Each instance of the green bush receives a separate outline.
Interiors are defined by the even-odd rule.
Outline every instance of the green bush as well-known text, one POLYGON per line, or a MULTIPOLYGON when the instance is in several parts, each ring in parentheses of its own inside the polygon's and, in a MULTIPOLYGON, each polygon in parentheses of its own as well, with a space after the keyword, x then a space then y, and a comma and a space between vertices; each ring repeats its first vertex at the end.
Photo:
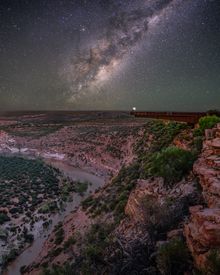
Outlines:
POLYGON ((199 127, 203 133, 205 129, 210 129, 214 127, 217 123, 220 123, 220 117, 219 117, 215 115, 214 115, 209 116, 211 115, 200 118, 199 123, 199 127))
POLYGON ((200 128, 196 128, 195 130, 194 128, 193 135, 195 137, 199 137, 203 136, 203 132, 200 128))
POLYGON ((47 202, 43 205, 42 206, 39 210, 39 213, 44 213, 42 214, 49 213, 55 213, 58 209, 57 202, 55 201, 49 201, 51 202, 47 202))
POLYGON ((156 260, 158 269, 162 275, 181 275, 188 270, 190 262, 190 255, 188 250, 184 242, 180 239, 174 239, 170 241, 170 242, 163 245, 159 248, 156 260))
POLYGON ((164 149, 160 152, 153 154, 145 167, 147 176, 156 176, 163 177, 165 182, 169 185, 171 185, 181 180, 184 175, 189 172, 189 171, 192 167, 193 163, 195 159, 195 154, 189 151, 184 150, 174 146, 171 146, 164 149))
POLYGON ((75 192, 80 194, 81 195, 82 195, 87 191, 89 183, 88 185, 88 182, 77 182, 74 187, 74 190, 75 192))

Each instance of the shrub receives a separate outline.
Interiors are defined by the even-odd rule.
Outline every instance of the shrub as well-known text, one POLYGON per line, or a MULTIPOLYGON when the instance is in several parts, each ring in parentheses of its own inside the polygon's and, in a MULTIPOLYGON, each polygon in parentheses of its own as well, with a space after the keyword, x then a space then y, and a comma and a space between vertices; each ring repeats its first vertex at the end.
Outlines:
POLYGON ((61 244, 64 238, 64 229, 62 227, 58 228, 58 229, 55 233, 55 244, 57 245, 61 244))
POLYGON ((31 243, 34 241, 34 235, 29 233, 30 234, 25 234, 24 237, 26 242, 31 243))
POLYGON ((49 256, 54 257, 56 257, 62 252, 62 248, 61 247, 57 247, 59 248, 56 248, 50 251, 49 256))
POLYGON ((66 263, 62 266, 54 265, 54 263, 51 269, 44 268, 46 269, 43 270, 43 275, 71 275, 75 274, 73 270, 73 269, 69 263, 66 263))
POLYGON ((58 207, 56 201, 49 201, 51 202, 47 202, 43 205, 42 206, 39 210, 39 213, 44 213, 42 214, 49 213, 53 213, 57 211, 58 209, 58 207))
POLYGON ((144 225, 147 227, 148 232, 149 232, 151 237, 153 238, 167 230, 176 223, 178 216, 174 215, 170 205, 172 203, 164 203, 161 205, 155 197, 151 195, 148 195, 142 199, 141 204, 143 216, 144 225))
POLYGON ((190 261, 190 255, 188 250, 184 242, 180 239, 174 239, 170 241, 170 242, 163 245, 159 248, 156 260, 158 269, 162 273, 160 274, 168 275, 166 274, 173 275, 184 274, 184 272, 188 270, 190 261))
POLYGON ((196 153, 200 153, 202 149, 203 143, 203 137, 201 136, 198 136, 194 137, 193 141, 193 145, 192 143, 194 149, 196 153))
POLYGON ((149 132, 154 135, 154 140, 152 143, 151 147, 151 151, 154 152, 161 150, 163 148, 167 147, 172 141, 177 134, 182 130, 187 128, 187 124, 174 122, 170 122, 166 123, 162 121, 158 120, 159 121, 151 121, 149 124, 149 132))
POLYGON ((200 118, 199 123, 199 127, 203 133, 205 129, 209 129, 214 127, 217 123, 220 123, 220 117, 219 117, 215 115, 214 115, 209 116, 211 115, 200 118))
POLYGON ((82 195, 87 191, 88 187, 88 182, 77 182, 75 186, 74 187, 75 192, 80 193, 78 194, 82 195))
POLYGON ((200 128, 196 128, 195 130, 194 128, 193 135, 195 137, 199 137, 203 136, 203 132, 200 128))
POLYGON ((93 262, 94 261, 100 261, 98 260, 102 259, 102 254, 103 250, 102 247, 95 244, 91 244, 93 243, 87 245, 84 252, 85 252, 85 254, 86 258, 93 262))
POLYGON ((23 274, 26 272, 27 272, 27 267, 28 266, 24 265, 20 267, 20 273, 23 274))
POLYGON ((171 185, 181 180, 184 175, 192 168, 193 163, 195 159, 195 155, 192 153, 174 146, 170 146, 162 150, 161 152, 153 154, 150 159, 149 162, 145 168, 147 170, 146 172, 148 176, 156 176, 163 177, 165 182, 169 185, 171 185))
POLYGON ((207 263, 207 267, 206 274, 220 274, 220 251, 216 250, 218 249, 212 249, 207 259, 208 260, 207 263))
MULTIPOLYGON (((76 262, 76 269, 80 268, 81 274, 100 274, 97 271, 98 266, 103 262, 104 258, 105 250, 110 243, 111 239, 110 235, 114 228, 114 224, 98 223, 97 223, 92 225, 87 234, 84 240, 84 246, 81 252, 81 256, 79 257, 84 260, 82 261, 78 266, 76 262)), ((76 274, 78 274, 77 271, 76 274)))
POLYGON ((6 229, 0 228, 0 240, 2 240, 6 241, 8 236, 8 230, 6 229))
POLYGON ((76 242, 76 238, 75 240, 74 236, 72 236, 68 238, 69 239, 64 242, 64 246, 63 246, 65 250, 69 248, 70 246, 75 244, 76 242))
POLYGON ((83 210, 87 210, 86 209, 94 204, 94 200, 92 196, 89 196, 89 197, 82 201, 81 204, 83 208, 83 210))
POLYGON ((0 212, 0 225, 1 225, 6 222, 9 221, 10 221, 10 219, 6 213, 2 212, 0 212))
POLYGON ((127 197, 124 199, 119 201, 115 207, 114 209, 115 213, 113 213, 117 216, 123 214, 124 212, 125 207, 127 203, 127 197))
POLYGON ((7 255, 3 255, 2 260, 2 266, 5 267, 8 263, 12 261, 17 257, 19 253, 18 253, 17 249, 13 248, 12 248, 7 255))

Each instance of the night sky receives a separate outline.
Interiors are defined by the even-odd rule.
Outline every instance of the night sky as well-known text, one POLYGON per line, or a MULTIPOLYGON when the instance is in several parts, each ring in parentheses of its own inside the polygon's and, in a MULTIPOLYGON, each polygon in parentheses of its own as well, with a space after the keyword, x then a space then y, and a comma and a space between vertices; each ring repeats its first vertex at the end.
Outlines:
POLYGON ((134 106, 142 110, 167 110, 196 111, 214 109, 220 109, 220 0, 84 0, 0 0, 0 109, 14 110, 23 109, 42 109, 110 109, 129 110, 134 106))

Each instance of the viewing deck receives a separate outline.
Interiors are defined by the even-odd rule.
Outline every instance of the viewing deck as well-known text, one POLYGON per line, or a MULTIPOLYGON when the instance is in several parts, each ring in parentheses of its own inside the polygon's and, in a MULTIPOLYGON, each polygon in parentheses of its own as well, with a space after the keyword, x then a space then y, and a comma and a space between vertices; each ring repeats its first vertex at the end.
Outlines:
POLYGON ((170 120, 192 124, 196 124, 199 120, 201 117, 205 116, 210 113, 208 112, 156 112, 138 111, 131 111, 131 115, 133 115, 136 117, 143 117, 157 119, 170 120))

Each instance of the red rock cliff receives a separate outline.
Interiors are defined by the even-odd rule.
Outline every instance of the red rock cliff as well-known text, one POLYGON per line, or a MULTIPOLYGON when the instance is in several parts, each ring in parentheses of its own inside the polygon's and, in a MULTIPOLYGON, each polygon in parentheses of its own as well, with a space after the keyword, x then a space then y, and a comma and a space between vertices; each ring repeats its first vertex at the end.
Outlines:
POLYGON ((188 246, 192 254, 197 267, 201 268, 205 268, 208 256, 213 249, 220 249, 220 123, 217 127, 206 132, 206 138, 203 144, 203 149, 200 157, 194 165, 194 173, 198 176, 203 192, 203 196, 208 208, 201 206, 195 206, 190 209, 191 214, 190 221, 185 227, 185 234, 188 246))

